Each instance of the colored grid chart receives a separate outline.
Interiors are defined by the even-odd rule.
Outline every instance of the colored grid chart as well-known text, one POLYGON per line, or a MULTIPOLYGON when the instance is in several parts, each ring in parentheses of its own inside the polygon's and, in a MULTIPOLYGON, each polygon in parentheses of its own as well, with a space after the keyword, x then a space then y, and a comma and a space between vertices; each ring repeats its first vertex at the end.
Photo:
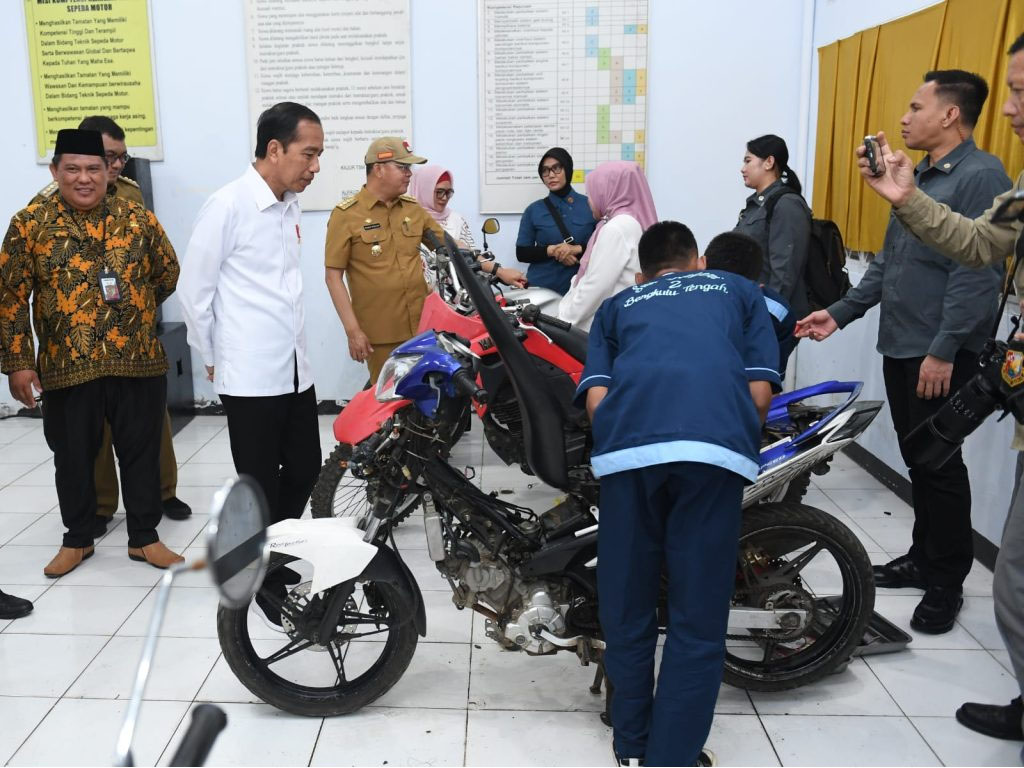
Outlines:
POLYGON ((571 135, 572 151, 576 164, 573 182, 579 184, 585 182, 585 175, 600 163, 609 160, 632 160, 644 168, 646 159, 647 53, 647 3, 624 0, 586 1, 574 4, 574 30, 572 50, 572 95, 573 111, 559 126, 561 136, 571 135))
POLYGON ((585 186, 586 173, 607 160, 630 160, 646 166, 648 0, 482 0, 479 37, 480 71, 481 212, 517 213, 538 196, 537 162, 547 147, 563 146, 575 157, 574 186, 585 186))

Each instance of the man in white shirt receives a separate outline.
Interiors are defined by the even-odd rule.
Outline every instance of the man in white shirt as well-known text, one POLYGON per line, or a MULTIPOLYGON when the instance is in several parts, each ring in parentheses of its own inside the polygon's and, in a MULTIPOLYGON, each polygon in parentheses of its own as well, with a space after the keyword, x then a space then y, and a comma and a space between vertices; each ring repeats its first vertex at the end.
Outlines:
MULTIPOLYGON (((269 504, 271 522, 300 517, 318 476, 321 460, 315 393, 305 337, 300 258, 300 208, 296 196, 314 180, 325 141, 319 117, 305 106, 284 101, 264 111, 258 120, 255 161, 239 178, 212 194, 200 211, 185 255, 178 291, 191 345, 197 348, 225 409, 235 471, 253 476, 263 488, 269 504)), ((267 595, 283 599, 286 587, 298 575, 285 568, 271 570, 257 599, 271 623, 280 624, 280 613, 267 595)))

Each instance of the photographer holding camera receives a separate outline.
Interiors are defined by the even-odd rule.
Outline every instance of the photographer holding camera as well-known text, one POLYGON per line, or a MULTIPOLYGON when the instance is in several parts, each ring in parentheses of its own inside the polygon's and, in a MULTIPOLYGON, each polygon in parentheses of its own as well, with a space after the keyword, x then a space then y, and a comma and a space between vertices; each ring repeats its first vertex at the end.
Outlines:
MULTIPOLYGON (((878 141, 885 171, 873 176, 863 148, 858 149, 860 172, 870 186, 892 204, 895 218, 924 243, 961 264, 980 268, 1000 263, 1016 251, 1019 262, 1024 243, 1019 242, 1022 224, 1013 205, 1024 186, 1024 172, 1019 176, 1012 190, 996 197, 991 208, 973 220, 953 212, 915 187, 912 161, 903 153, 892 151, 881 134, 878 141)), ((1021 479, 1024 472, 1024 453, 1018 453, 1014 491, 996 563, 993 590, 996 621, 1007 648, 1018 682, 1024 686, 1024 495, 1021 491, 1021 479)), ((966 703, 956 713, 957 721, 971 729, 999 739, 1024 740, 1022 698, 1018 697, 1006 706, 966 703)), ((1009 95, 1002 109, 1019 139, 1024 143, 1024 37, 1023 33, 1010 47, 1007 80, 1009 95)), ((1011 350, 1001 371, 1005 385, 1015 386, 1014 363, 1020 364, 1019 354, 1011 350)), ((1016 262, 1011 268, 1018 297, 1024 298, 1024 269, 1016 269, 1016 262)), ((1024 452, 1024 427, 1018 422, 1012 448, 1024 452)), ((1018 333, 1015 338, 1017 347, 1024 336, 1018 333)))

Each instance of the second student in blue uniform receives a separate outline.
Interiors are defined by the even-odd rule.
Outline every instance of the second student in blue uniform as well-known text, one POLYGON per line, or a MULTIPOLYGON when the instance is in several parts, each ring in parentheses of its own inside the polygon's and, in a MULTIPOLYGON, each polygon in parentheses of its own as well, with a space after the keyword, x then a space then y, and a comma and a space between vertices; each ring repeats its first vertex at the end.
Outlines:
MULTIPOLYGON (((755 239, 747 235, 734 231, 723 233, 713 238, 705 250, 704 256, 707 269, 723 271, 741 275, 759 284, 763 261, 763 251, 755 239)), ((797 317, 784 297, 766 285, 759 285, 772 322, 779 348, 779 376, 784 380, 789 357, 799 341, 794 334, 797 317)))
POLYGON ((593 423, 593 469, 602 481, 598 569, 600 620, 607 646, 604 662, 613 689, 611 706, 615 753, 623 764, 642 759, 646 765, 695 765, 710 758, 702 748, 709 732, 724 665, 727 619, 734 583, 743 487, 757 477, 761 426, 774 389, 779 389, 778 346, 759 286, 731 273, 706 271, 690 229, 677 222, 659 222, 640 238, 638 284, 604 301, 591 328, 587 362, 576 396, 584 398, 593 423), (654 658, 658 633, 656 607, 663 571, 668 579, 668 627, 656 694, 654 690, 654 658))

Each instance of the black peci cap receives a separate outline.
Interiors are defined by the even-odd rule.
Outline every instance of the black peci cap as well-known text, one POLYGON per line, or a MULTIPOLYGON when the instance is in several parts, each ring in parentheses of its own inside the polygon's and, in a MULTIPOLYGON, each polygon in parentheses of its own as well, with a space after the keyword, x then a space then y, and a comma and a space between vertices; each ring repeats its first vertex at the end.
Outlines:
POLYGON ((101 134, 97 131, 77 129, 62 129, 58 131, 54 152, 55 155, 72 154, 105 157, 105 152, 101 134))

